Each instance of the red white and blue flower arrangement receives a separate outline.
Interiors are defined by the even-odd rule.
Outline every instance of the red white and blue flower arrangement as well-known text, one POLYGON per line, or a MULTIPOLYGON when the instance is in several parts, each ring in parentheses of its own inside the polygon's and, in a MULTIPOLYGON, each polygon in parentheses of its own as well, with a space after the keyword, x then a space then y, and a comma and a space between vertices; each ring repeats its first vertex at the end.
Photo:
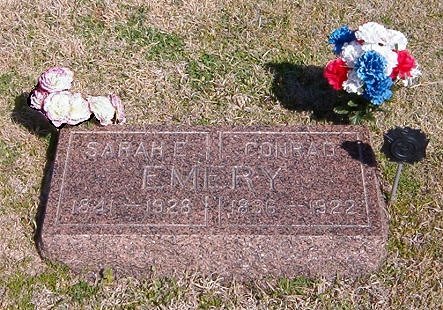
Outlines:
POLYGON ((332 87, 336 90, 343 90, 349 93, 358 95, 357 100, 350 101, 345 105, 333 109, 338 114, 343 114, 348 116, 351 123, 359 123, 365 119, 373 119, 372 112, 379 108, 385 101, 390 100, 393 94, 392 89, 395 84, 402 84, 406 86, 412 86, 417 77, 421 75, 417 62, 406 48, 408 42, 404 34, 398 31, 386 28, 382 25, 374 22, 369 22, 362 25, 356 30, 352 30, 347 26, 343 26, 333 31, 329 38, 329 43, 334 45, 334 52, 337 58, 328 62, 324 70, 324 76, 332 87))

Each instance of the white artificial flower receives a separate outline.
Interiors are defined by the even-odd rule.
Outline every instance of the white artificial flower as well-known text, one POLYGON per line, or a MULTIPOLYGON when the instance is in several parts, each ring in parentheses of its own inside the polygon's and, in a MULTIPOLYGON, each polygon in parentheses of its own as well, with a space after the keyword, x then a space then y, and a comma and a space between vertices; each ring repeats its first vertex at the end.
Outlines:
POLYGON ((45 99, 48 95, 48 92, 38 88, 35 88, 31 93, 29 98, 31 107, 37 110, 41 110, 45 99))
POLYGON ((52 67, 47 70, 41 74, 38 80, 38 84, 40 88, 50 93, 58 91, 70 90, 73 80, 74 73, 68 68, 62 67, 52 67))
POLYGON ((79 93, 73 94, 68 91, 63 91, 59 92, 54 92, 49 94, 46 98, 43 103, 43 109, 46 114, 46 116, 56 127, 60 127, 62 125, 66 123, 71 125, 75 125, 79 123, 88 119, 91 114, 87 102, 83 99, 79 93))
POLYGON ((80 93, 76 93, 71 95, 70 102, 70 109, 68 115, 68 119, 67 124, 72 125, 76 125, 84 121, 88 120, 91 116, 91 112, 88 104, 83 98, 80 93))
POLYGON ((392 50, 387 46, 372 45, 368 44, 363 44, 362 48, 365 52, 368 51, 372 50, 378 53, 384 57, 386 61, 386 67, 385 72, 386 76, 390 76, 394 68, 397 66, 398 62, 398 57, 397 53, 392 50))
POLYGON ((88 96, 87 99, 91 111, 98 120, 99 120, 100 124, 104 126, 112 124, 112 120, 114 117, 116 112, 116 108, 112 104, 109 96, 88 96))
POLYGON ((359 40, 363 40, 365 44, 380 44, 384 45, 388 44, 388 39, 389 37, 387 29, 384 26, 374 22, 369 22, 360 26, 355 33, 356 38, 359 40))
POLYGON ((124 106, 121 100, 118 95, 111 94, 110 97, 111 102, 114 107, 115 107, 116 111, 116 122, 120 124, 122 124, 126 122, 126 119, 124 106))
POLYGON ((414 85, 416 81, 421 75, 422 74, 420 69, 417 66, 410 71, 411 75, 411 76, 404 79, 401 79, 404 86, 406 87, 410 87, 414 85))
POLYGON ((408 42, 407 39, 404 34, 398 31, 390 29, 387 30, 388 34, 388 45, 390 49, 399 51, 404 50, 405 50, 408 42))
POLYGON ((417 63, 416 67, 413 68, 410 73, 411 73, 411 77, 413 78, 417 78, 421 76, 422 74, 421 69, 420 71, 419 67, 417 63))
POLYGON ((363 54, 363 50, 361 44, 360 45, 357 41, 353 41, 348 43, 344 43, 341 54, 341 57, 346 63, 349 68, 353 68, 358 57, 359 57, 363 54))
POLYGON ((349 93, 355 93, 359 95, 363 94, 363 86, 364 84, 362 80, 358 77, 356 72, 354 71, 356 70, 350 70, 348 73, 348 80, 344 81, 342 85, 344 90, 348 92, 349 93))
POLYGON ((70 108, 70 103, 71 93, 67 91, 61 92, 55 92, 48 95, 44 101, 43 106, 43 110, 45 111, 47 118, 55 125, 53 126, 59 127, 63 124, 67 122, 67 116, 69 112, 70 108))

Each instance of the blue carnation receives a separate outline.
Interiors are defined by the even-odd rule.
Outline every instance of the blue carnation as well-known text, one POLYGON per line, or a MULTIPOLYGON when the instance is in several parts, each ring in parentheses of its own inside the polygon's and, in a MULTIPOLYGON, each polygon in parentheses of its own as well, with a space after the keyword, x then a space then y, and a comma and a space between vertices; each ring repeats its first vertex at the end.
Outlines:
POLYGON ((347 43, 356 40, 355 33, 355 32, 351 30, 348 26, 343 26, 333 31, 329 37, 329 41, 327 41, 331 44, 334 44, 334 53, 336 54, 340 54, 344 43, 347 43))
POLYGON ((376 52, 371 50, 364 53, 356 60, 354 68, 356 72, 358 77, 366 83, 370 83, 373 80, 381 80, 386 77, 385 72, 386 67, 387 63, 384 57, 380 54, 376 52))
POLYGON ((392 97, 392 93, 391 88, 393 84, 392 79, 388 76, 386 76, 385 71, 387 63, 384 57, 380 54, 374 51, 367 51, 359 57, 355 63, 355 67, 354 68, 358 76, 364 83, 364 91, 363 96, 376 105, 380 105, 385 101, 392 97))
POLYGON ((365 84, 365 88, 363 96, 370 101, 375 105, 381 105, 384 101, 388 100, 392 97, 392 93, 391 89, 393 82, 390 77, 386 77, 381 80, 375 80, 370 83, 365 84))

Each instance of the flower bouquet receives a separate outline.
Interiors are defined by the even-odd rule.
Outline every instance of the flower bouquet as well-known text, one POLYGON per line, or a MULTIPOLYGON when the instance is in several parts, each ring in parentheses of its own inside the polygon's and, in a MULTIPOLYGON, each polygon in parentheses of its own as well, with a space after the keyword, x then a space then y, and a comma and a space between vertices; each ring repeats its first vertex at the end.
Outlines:
POLYGON ((105 126, 114 123, 123 123, 126 121, 123 104, 118 96, 112 94, 108 96, 87 96, 85 100, 80 93, 73 93, 69 91, 72 85, 74 73, 69 68, 61 67, 50 68, 40 75, 37 85, 30 94, 28 101, 31 107, 41 112, 54 126, 58 128, 65 124, 72 125, 76 125, 91 118, 92 113, 96 117, 100 124, 105 126))
POLYGON ((369 22, 359 27, 356 31, 352 30, 347 26, 343 26, 333 31, 329 38, 329 43, 334 45, 333 51, 338 57, 328 62, 324 70, 324 76, 332 87, 336 90, 344 90, 349 93, 356 95, 354 100, 350 100, 347 104, 334 109, 334 113, 347 115, 352 124, 361 123, 364 119, 373 120, 372 112, 379 108, 386 101, 392 98, 392 89, 395 84, 402 84, 410 87, 421 74, 416 61, 412 55, 406 50, 407 40, 403 33, 387 28, 375 22, 369 22))

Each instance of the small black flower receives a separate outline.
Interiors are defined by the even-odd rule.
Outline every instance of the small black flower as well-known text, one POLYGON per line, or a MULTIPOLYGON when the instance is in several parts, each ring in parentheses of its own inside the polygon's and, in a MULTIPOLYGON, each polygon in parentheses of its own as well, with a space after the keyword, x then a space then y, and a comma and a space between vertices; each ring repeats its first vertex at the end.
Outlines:
POLYGON ((413 129, 409 127, 397 127, 390 130, 384 135, 384 143, 382 149, 382 151, 391 161, 408 163, 412 164, 421 160, 425 157, 425 153, 426 147, 429 141, 424 133, 419 129, 413 129))

